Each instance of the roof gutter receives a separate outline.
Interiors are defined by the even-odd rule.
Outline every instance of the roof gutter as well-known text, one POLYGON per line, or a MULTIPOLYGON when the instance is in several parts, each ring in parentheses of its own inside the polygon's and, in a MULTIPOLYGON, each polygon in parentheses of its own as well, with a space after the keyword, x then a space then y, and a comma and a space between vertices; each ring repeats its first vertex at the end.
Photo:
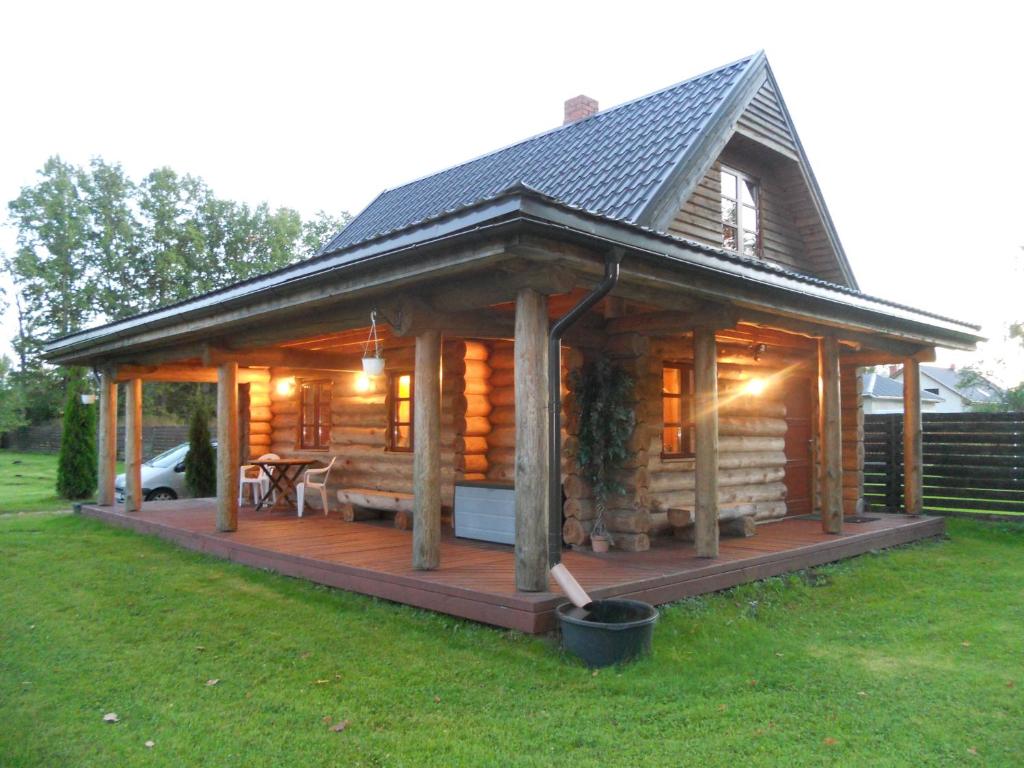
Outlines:
POLYGON ((548 358, 548 413, 549 435, 548 512, 548 563, 550 567, 560 563, 562 545, 561 446, 561 341, 564 334, 577 320, 614 288, 618 281, 623 253, 622 248, 613 248, 606 258, 603 279, 595 288, 552 326, 549 333, 548 358))

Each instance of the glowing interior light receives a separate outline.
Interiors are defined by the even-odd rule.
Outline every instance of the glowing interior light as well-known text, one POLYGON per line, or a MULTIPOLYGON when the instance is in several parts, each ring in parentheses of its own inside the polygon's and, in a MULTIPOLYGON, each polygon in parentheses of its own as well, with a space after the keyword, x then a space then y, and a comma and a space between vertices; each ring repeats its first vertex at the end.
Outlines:
POLYGON ((358 372, 355 376, 355 383, 354 381, 355 390, 360 393, 366 393, 372 388, 372 382, 369 376, 364 372, 358 372))
POLYGON ((410 397, 411 381, 411 377, 408 375, 403 375, 399 378, 398 393, 399 398, 406 398, 410 397))
POLYGON ((294 379, 289 377, 290 378, 283 378, 278 381, 276 385, 276 391, 279 396, 288 396, 292 394, 294 385, 294 379))
POLYGON ((753 378, 746 382, 744 389, 746 394, 756 396, 762 394, 766 387, 766 382, 760 378, 753 378))

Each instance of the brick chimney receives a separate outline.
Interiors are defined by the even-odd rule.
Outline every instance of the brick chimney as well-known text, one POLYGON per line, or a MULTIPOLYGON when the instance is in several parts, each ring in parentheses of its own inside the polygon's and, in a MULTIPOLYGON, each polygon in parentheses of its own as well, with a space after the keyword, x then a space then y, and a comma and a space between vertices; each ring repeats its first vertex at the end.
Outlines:
POLYGON ((597 113, 599 108, 598 103, 596 100, 584 95, 580 95, 564 101, 564 121, 563 126, 591 116, 597 113))

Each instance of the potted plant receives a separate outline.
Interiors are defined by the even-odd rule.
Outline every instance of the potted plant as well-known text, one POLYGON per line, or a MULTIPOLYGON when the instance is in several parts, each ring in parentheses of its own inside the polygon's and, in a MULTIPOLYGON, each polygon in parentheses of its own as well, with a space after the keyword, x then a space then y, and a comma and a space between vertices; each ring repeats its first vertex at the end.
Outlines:
POLYGON ((616 476, 629 456, 629 441, 635 425, 635 418, 633 394, 634 382, 627 372, 601 356, 571 373, 568 385, 574 396, 578 426, 576 463, 584 480, 589 484, 594 498, 596 516, 590 536, 593 552, 606 552, 613 541, 605 522, 606 503, 610 495, 624 491, 616 476))

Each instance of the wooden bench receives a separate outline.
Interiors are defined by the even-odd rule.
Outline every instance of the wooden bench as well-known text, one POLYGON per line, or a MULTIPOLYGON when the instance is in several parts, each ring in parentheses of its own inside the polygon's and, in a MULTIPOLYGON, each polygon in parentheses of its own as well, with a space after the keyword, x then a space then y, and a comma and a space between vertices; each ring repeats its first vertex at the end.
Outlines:
POLYGON ((341 519, 350 522, 361 519, 379 517, 380 512, 393 512, 395 527, 404 530, 412 529, 414 494, 382 490, 358 488, 338 489, 337 495, 340 505, 341 519))
MULTIPOLYGON (((719 506, 719 524, 720 534, 724 536, 751 537, 756 534, 755 511, 754 504, 734 504, 719 506)), ((667 512, 668 521, 672 525, 676 538, 692 542, 694 529, 694 509, 686 507, 669 508, 667 512)))

